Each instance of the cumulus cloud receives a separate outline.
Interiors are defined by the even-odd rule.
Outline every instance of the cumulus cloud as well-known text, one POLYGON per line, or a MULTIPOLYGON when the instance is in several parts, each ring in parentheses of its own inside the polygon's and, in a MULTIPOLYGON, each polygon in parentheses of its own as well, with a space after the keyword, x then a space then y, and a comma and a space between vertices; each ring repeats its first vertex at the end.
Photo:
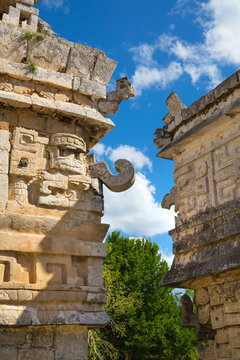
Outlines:
POLYGON ((93 149, 94 152, 96 156, 97 157, 101 158, 104 154, 106 150, 105 149, 105 145, 101 143, 99 143, 95 145, 93 149))
POLYGON ((114 162, 119 159, 126 159, 132 162, 135 168, 139 170, 146 166, 149 170, 152 170, 152 163, 150 159, 140 150, 132 146, 126 145, 121 145, 116 148, 108 147, 107 147, 103 144, 97 144, 93 149, 94 153, 95 153, 98 160, 98 161, 105 157, 109 158, 112 162, 114 162))
POLYGON ((208 29, 206 33, 206 45, 208 50, 214 59, 218 59, 218 61, 223 61, 228 64, 240 65, 240 48, 239 39, 238 35, 240 30, 240 24, 239 20, 240 14, 240 4, 239 0, 210 0, 206 5, 202 5, 204 10, 210 12, 212 19, 207 25, 208 29))
POLYGON ((53 0, 55 1, 49 0, 42 0, 42 4, 50 8, 54 8, 57 9, 62 8, 65 14, 68 14, 70 10, 69 6, 68 5, 66 0, 53 0))
POLYGON ((132 78, 133 82, 133 86, 135 90, 135 95, 141 95, 143 89, 148 89, 154 87, 158 87, 165 88, 167 84, 168 84, 178 79, 182 75, 183 71, 181 64, 173 60, 167 67, 157 67, 137 66, 135 73, 132 78))
POLYGON ((136 179, 134 185, 127 191, 120 193, 115 193, 110 191, 104 186, 105 214, 102 221, 111 225, 110 231, 119 230, 125 232, 128 236, 139 237, 147 237, 165 233, 174 227, 174 212, 162 209, 160 204, 155 197, 155 188, 147 177, 152 168, 152 163, 148 157, 140 149, 127 145, 121 145, 115 148, 102 144, 98 144, 93 148, 97 161, 104 160, 115 162, 116 160, 121 158, 129 160, 133 163, 136 171, 136 179), (145 174, 142 173, 145 169, 145 174))
POLYGON ((116 230, 120 230, 131 236, 152 236, 165 233, 174 227, 174 215, 173 211, 162 209, 160 203, 158 203, 154 197, 155 193, 155 188, 143 173, 137 172, 135 183, 132 188, 122 193, 114 193, 105 188, 104 187, 105 210, 105 214, 102 221, 111 225, 111 231, 116 230))
POLYGON ((111 149, 108 154, 109 154, 109 159, 114 162, 119 159, 125 158, 132 162, 135 167, 135 168, 140 170, 145 166, 147 166, 149 170, 152 170, 152 163, 148 157, 141 151, 132 146, 126 145, 120 145, 119 147, 115 149, 111 149))
POLYGON ((240 4, 239 0, 209 0, 205 2, 194 1, 189 3, 189 0, 178 0, 173 12, 179 14, 184 14, 190 3, 196 5, 190 8, 195 12, 195 21, 199 22, 202 29, 203 41, 196 43, 190 43, 171 34, 161 34, 154 43, 150 44, 145 43, 130 49, 133 54, 133 59, 136 63, 136 67, 135 72, 132 78, 134 87, 137 95, 141 95, 142 91, 153 87, 165 88, 170 83, 177 80, 184 74, 189 75, 193 85, 203 79, 207 80, 208 87, 212 88, 222 81, 221 68, 226 65, 233 65, 238 66, 240 63, 240 51, 239 40, 237 35, 240 30, 240 4), (169 54, 169 64, 162 66, 159 61, 163 52, 169 54))
POLYGON ((173 254, 169 254, 162 250, 161 249, 160 247, 159 253, 161 254, 161 258, 165 260, 168 264, 169 268, 170 268, 173 262, 174 256, 173 254))

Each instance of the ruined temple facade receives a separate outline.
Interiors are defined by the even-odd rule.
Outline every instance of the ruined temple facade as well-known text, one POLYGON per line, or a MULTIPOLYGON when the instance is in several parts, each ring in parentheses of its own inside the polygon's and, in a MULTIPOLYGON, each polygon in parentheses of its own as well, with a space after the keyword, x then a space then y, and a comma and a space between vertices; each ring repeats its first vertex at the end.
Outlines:
POLYGON ((106 297, 102 276, 102 262, 106 254, 106 245, 102 243, 110 225, 100 223, 103 212, 103 183, 112 191, 124 191, 134 183, 134 169, 130 162, 120 159, 115 165, 118 175, 112 175, 104 162, 95 163, 94 154, 89 151, 115 126, 107 115, 116 113, 122 100, 135 95, 128 78, 117 80, 116 90, 106 94, 106 87, 117 63, 105 56, 102 51, 73 43, 57 37, 48 24, 39 18, 38 11, 34 6, 39 0, 1 0, 0 7, 0 195, 0 360, 61 360, 87 360, 87 333, 89 328, 105 326, 110 319, 102 307, 106 297))
POLYGON ((167 105, 169 112, 163 119, 164 127, 156 130, 154 143, 160 150, 157 156, 175 161, 174 174, 175 185, 162 201, 162 207, 169 209, 174 204, 176 213, 175 229, 169 232, 173 240, 174 260, 171 269, 166 273, 161 282, 160 286, 167 286, 193 289, 195 294, 194 299, 197 310, 197 314, 193 312, 193 305, 190 298, 186 294, 181 299, 183 307, 182 325, 195 328, 197 339, 205 342, 198 349, 199 360, 240 360, 240 200, 240 72, 236 72, 213 90, 195 102, 187 108, 174 92, 167 98, 167 105))

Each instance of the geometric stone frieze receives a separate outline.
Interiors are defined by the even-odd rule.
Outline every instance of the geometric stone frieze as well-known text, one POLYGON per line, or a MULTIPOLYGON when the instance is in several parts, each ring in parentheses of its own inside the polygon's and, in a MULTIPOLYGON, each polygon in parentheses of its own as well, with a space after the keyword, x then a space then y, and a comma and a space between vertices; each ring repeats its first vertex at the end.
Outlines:
POLYGON ((173 160, 177 163, 174 168, 174 179, 175 185, 163 199, 162 206, 168 209, 174 204, 177 213, 175 225, 175 229, 170 231, 173 241, 174 260, 170 270, 162 278, 160 285, 165 286, 173 286, 193 289, 195 293, 194 301, 197 309, 197 317, 193 312, 190 298, 186 294, 182 300, 183 308, 182 325, 195 328, 197 340, 205 340, 205 345, 198 346, 198 359, 203 360, 224 360, 229 359, 238 360, 240 356, 239 330, 240 326, 240 289, 239 285, 240 253, 240 132, 239 118, 240 112, 239 76, 238 71, 209 93, 187 108, 182 103, 175 93, 171 94, 167 102, 169 113, 163 120, 166 125, 161 129, 156 130, 154 143, 160 150, 157 156, 173 160))

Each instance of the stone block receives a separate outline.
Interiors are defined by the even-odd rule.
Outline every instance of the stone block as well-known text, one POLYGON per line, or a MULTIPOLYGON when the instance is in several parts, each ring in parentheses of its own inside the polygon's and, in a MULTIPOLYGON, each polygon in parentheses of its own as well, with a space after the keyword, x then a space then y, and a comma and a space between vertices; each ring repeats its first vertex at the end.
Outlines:
POLYGON ((0 148, 0 174, 8 174, 9 162, 9 154, 7 150, 1 150, 0 148))
POLYGON ((3 13, 2 19, 2 23, 7 26, 8 25, 10 25, 12 27, 17 27, 19 26, 20 16, 20 10, 15 8, 16 7, 10 6, 8 10, 8 15, 7 13, 3 13))
POLYGON ((227 329, 219 329, 217 332, 216 336, 215 334, 215 342, 218 344, 229 343, 229 338, 227 329))
POLYGON ((96 97, 97 98, 106 98, 106 89, 105 85, 99 84, 98 83, 87 79, 81 78, 80 81, 79 89, 78 89, 80 93, 96 97))
POLYGON ((96 56, 93 50, 94 49, 89 48, 85 46, 80 46, 77 48, 71 48, 70 53, 70 54, 67 66, 66 73, 75 76, 84 77, 89 78, 94 65, 96 56))
POLYGON ((234 360, 239 360, 240 358, 240 348, 234 348, 232 349, 231 350, 231 359, 234 360))
POLYGON ((31 291, 23 290, 18 290, 18 301, 20 302, 31 301, 33 300, 32 293, 31 291))
POLYGON ((233 359, 232 356, 231 348, 230 348, 229 344, 219 344, 221 345, 217 346, 215 352, 216 350, 216 358, 219 359, 233 359))
POLYGON ((41 110, 41 112, 45 112, 49 114, 50 113, 56 111, 56 106, 55 102, 43 98, 37 97, 32 96, 31 98, 32 108, 35 110, 41 110))
POLYGON ((42 327, 36 327, 38 328, 33 328, 33 335, 32 346, 47 348, 53 347, 53 337, 54 333, 52 328, 42 327))
POLYGON ((31 61, 38 67, 40 67, 58 72, 64 72, 66 68, 70 49, 69 46, 59 42, 57 38, 53 37, 46 37, 45 41, 34 39, 29 40, 28 50, 27 61, 31 61))
POLYGON ((3 360, 17 360, 17 348, 6 348, 0 347, 0 359, 3 360))
POLYGON ((52 85, 68 89, 72 89, 72 84, 73 80, 72 76, 68 74, 60 73, 50 70, 43 69, 41 68, 37 68, 37 70, 36 74, 33 74, 33 80, 52 85))
POLYGON ((17 79, 23 80, 27 80, 27 81, 32 79, 33 75, 30 69, 29 65, 25 64, 21 64, 14 62, 10 60, 2 59, 0 59, 0 73, 8 75, 17 79))
POLYGON ((6 92, 2 91, 0 91, 0 103, 5 103, 3 104, 15 107, 14 106, 18 108, 29 108, 32 104, 31 98, 29 96, 21 95, 13 93, 6 92))
POLYGON ((187 107, 182 103, 182 102, 178 96, 175 92, 172 92, 167 99, 166 103, 170 114, 171 115, 174 117, 178 115, 179 114, 181 114, 181 110, 187 107))
POLYGON ((41 349, 20 349, 22 350, 18 350, 18 355, 17 360, 53 360, 55 359, 53 350, 41 349))
POLYGON ((14 27, 4 26, 0 21, 0 58, 4 58, 10 60, 20 63, 25 57, 26 59, 27 51, 27 40, 23 33, 18 29, 12 28, 14 27))
POLYGON ((58 133, 70 132, 74 132, 76 128, 75 122, 65 121, 60 121, 53 119, 47 119, 46 122, 46 131, 49 133, 55 133, 60 132, 58 133))
POLYGON ((35 88, 36 94, 35 92, 34 96, 39 96, 45 98, 49 100, 55 100, 55 96, 57 92, 57 89, 44 84, 36 84, 35 88))
POLYGON ((31 6, 31 7, 26 4, 18 2, 16 4, 16 9, 19 9, 21 12, 29 14, 33 14, 37 16, 38 16, 39 12, 39 10, 38 9, 31 6))
MULTIPOLYGON (((25 332, 20 329, 1 329, 0 332, 0 346, 19 346, 24 344, 25 342, 25 332)), ((0 359, 2 359, 2 358, 0 354, 0 359)), ((0 353, 1 355, 1 350, 0 349, 0 353)), ((10 357, 9 360, 11 359, 10 357)))
POLYGON ((7 91, 11 91, 9 92, 13 91, 14 82, 15 81, 11 79, 11 81, 5 77, 1 77, 0 80, 0 90, 7 91))
POLYGON ((209 300, 209 295, 207 289, 201 288, 197 290, 195 294, 195 298, 196 304, 200 305, 204 305, 208 304, 209 300))
POLYGON ((72 91, 62 91, 55 94, 55 100, 57 101, 68 102, 72 100, 72 91))
POLYGON ((21 4, 22 3, 29 6, 34 6, 34 0, 21 0, 21 4))
POLYGON ((74 102, 80 105, 85 106, 91 108, 93 107, 93 101, 91 100, 86 96, 82 95, 78 92, 74 92, 73 94, 73 98, 74 102))
POLYGON ((98 55, 96 63, 91 76, 91 80, 95 81, 106 86, 108 83, 117 65, 117 62, 101 54, 99 55, 98 55))
POLYGON ((9 151, 10 149, 9 135, 9 131, 5 130, 0 130, 0 150, 2 150, 9 151))
POLYGON ((97 258, 89 258, 88 261, 88 285, 91 286, 97 286, 101 287, 103 286, 102 267, 102 260, 97 258))
POLYGON ((30 95, 34 92, 35 88, 35 85, 32 83, 28 82, 24 82, 24 83, 19 81, 15 81, 13 85, 13 89, 15 93, 26 95, 30 95))
POLYGON ((45 130, 45 126, 46 120, 45 118, 31 111, 24 111, 19 114, 19 125, 20 127, 24 127, 28 129, 34 129, 38 131, 43 131, 45 130))
POLYGON ((58 328, 55 335, 55 339, 54 343, 56 348, 55 359, 60 360, 60 359, 69 360, 87 360, 88 358, 87 334, 87 329, 83 327, 79 326, 63 326, 58 328))
POLYGON ((81 78, 74 76, 73 79, 73 84, 72 86, 73 90, 78 91, 80 87, 81 78))
POLYGON ((6 174, 0 174, 0 200, 8 200, 8 175, 6 174))

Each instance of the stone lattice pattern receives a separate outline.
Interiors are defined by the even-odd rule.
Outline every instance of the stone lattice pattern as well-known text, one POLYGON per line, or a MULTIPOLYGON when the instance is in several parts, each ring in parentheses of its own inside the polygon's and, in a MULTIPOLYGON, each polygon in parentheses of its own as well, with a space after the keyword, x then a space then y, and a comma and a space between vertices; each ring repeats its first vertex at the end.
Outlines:
POLYGON ((236 360, 240 358, 239 332, 240 326, 239 289, 240 260, 240 162, 240 126, 239 122, 240 112, 240 81, 238 71, 212 91, 187 108, 182 103, 176 94, 172 93, 167 100, 169 112, 163 120, 165 124, 164 128, 156 130, 154 143, 160 150, 158 156, 176 161, 174 172, 175 187, 163 199, 162 206, 169 209, 173 204, 177 213, 175 229, 170 231, 173 241, 174 261, 172 266, 161 281, 161 285, 194 289, 197 309, 197 317, 193 312, 191 302, 185 295, 182 300, 184 311, 181 325, 195 327, 197 339, 206 341, 206 346, 199 347, 199 359, 219 360, 230 359, 236 360))
POLYGON ((127 100, 134 92, 128 78, 117 80, 115 91, 106 95, 106 86, 116 66, 116 62, 106 57, 103 52, 56 37, 50 26, 38 17, 38 10, 33 6, 39 1, 29 0, 10 1, 4 0, 0 6, 0 211, 0 359, 25 359, 58 360, 87 359, 87 332, 89 327, 100 327, 108 324, 109 318, 102 307, 106 297, 102 276, 102 262, 106 255, 106 249, 103 240, 110 225, 100 223, 104 205, 102 187, 104 183, 111 191, 124 191, 134 183, 134 169, 129 161, 121 159, 116 162, 117 175, 112 175, 105 162, 95 163, 94 154, 90 154, 91 148, 113 128, 114 124, 106 115, 117 111, 122 100, 127 100))

